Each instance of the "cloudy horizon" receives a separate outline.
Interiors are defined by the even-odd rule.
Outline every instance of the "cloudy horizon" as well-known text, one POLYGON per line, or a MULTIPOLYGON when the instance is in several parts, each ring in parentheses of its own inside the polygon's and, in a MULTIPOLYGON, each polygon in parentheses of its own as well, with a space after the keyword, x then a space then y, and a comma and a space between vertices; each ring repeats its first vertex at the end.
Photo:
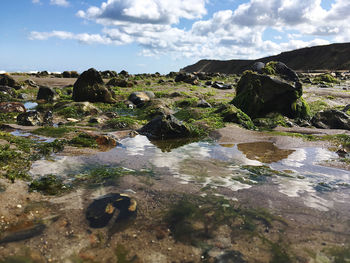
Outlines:
POLYGON ((0 56, 0 70, 10 71, 41 70, 60 71, 72 69, 81 71, 89 67, 100 69, 126 70, 132 73, 157 72, 165 73, 178 70, 201 59, 255 59, 305 47, 350 41, 350 2, 345 0, 230 0, 224 1, 208 0, 94 0, 89 2, 68 0, 25 0, 23 5, 5 0, 5 16, 0 19, 3 29, 0 35, 2 50, 9 50, 0 56))

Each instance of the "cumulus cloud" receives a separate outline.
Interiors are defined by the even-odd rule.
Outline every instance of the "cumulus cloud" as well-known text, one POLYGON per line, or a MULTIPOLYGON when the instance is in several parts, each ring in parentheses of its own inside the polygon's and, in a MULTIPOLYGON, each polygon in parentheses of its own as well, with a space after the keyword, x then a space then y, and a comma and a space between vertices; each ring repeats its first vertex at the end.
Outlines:
POLYGON ((106 2, 102 3, 101 7, 91 7, 85 11, 80 10, 77 14, 79 17, 96 20, 99 23, 106 25, 118 25, 122 22, 128 22, 144 24, 144 23, 155 24, 173 24, 178 23, 180 18, 193 19, 200 18, 207 13, 205 6, 206 0, 109 0, 106 2))
POLYGON ((30 39, 43 40, 50 38, 54 38, 76 40, 82 43, 91 44, 121 45, 125 44, 136 43, 142 47, 142 55, 149 56, 163 54, 171 54, 176 57, 211 58, 219 59, 246 58, 256 58, 302 47, 325 44, 332 42, 350 41, 350 3, 346 0, 336 0, 328 11, 321 7, 321 0, 252 0, 240 5, 234 10, 222 10, 215 13, 209 18, 204 20, 203 16, 207 13, 206 6, 207 0, 108 0, 99 7, 94 6, 87 9, 78 11, 77 16, 103 25, 102 31, 98 34, 75 34, 63 31, 41 32, 34 32, 30 33, 30 39), (181 19, 193 20, 192 27, 187 30, 176 27, 181 19), (272 37, 268 40, 264 39, 264 32, 271 28, 279 31, 278 36, 272 37), (303 37, 308 34, 308 38, 303 37))
POLYGON ((61 6, 65 7, 69 6, 69 2, 66 0, 50 0, 50 4, 53 5, 61 6))
POLYGON ((32 0, 32 3, 35 4, 40 4, 41 3, 40 0, 32 0))

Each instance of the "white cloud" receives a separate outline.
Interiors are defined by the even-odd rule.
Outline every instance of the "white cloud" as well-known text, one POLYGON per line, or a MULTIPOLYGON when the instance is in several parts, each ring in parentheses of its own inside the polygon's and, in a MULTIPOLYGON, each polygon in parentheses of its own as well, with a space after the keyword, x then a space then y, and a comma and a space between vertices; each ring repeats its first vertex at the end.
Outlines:
POLYGON ((32 0, 32 3, 35 4, 41 4, 40 0, 32 0))
POLYGON ((69 6, 69 2, 66 0, 50 0, 50 4, 53 5, 61 6, 65 7, 69 6))
POLYGON ((170 54, 175 57, 210 58, 216 59, 255 58, 276 54, 283 51, 315 45, 327 44, 331 42, 350 41, 350 3, 346 0, 336 0, 328 11, 321 7, 321 0, 251 0, 241 5, 234 10, 222 10, 213 14, 211 18, 204 20, 200 20, 206 13, 206 0, 109 0, 98 7, 91 7, 86 10, 79 10, 76 16, 93 21, 104 26, 103 30, 98 34, 75 34, 63 31, 41 32, 34 32, 30 33, 30 39, 43 40, 50 38, 54 38, 76 40, 82 43, 91 44, 121 45, 125 44, 136 43, 142 47, 141 55, 150 56, 162 54, 170 54), (186 30, 177 28, 176 24, 182 19, 193 20, 192 28, 186 30), (268 40, 264 40, 264 30, 272 28, 282 33, 268 40), (344 19, 339 19, 340 15, 344 19))
POLYGON ((181 18, 192 19, 200 18, 207 13, 205 6, 206 0, 108 0, 107 2, 103 2, 100 8, 96 7, 91 7, 85 11, 80 10, 77 14, 79 17, 96 20, 99 23, 106 25, 118 25, 122 22, 128 22, 144 24, 144 23, 155 24, 177 24, 181 18))

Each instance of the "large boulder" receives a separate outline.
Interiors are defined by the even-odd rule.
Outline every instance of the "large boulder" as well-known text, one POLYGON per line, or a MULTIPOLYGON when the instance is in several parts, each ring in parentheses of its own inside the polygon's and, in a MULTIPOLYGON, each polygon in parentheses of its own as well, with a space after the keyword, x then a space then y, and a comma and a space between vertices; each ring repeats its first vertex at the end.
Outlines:
POLYGON ((195 75, 194 74, 181 72, 182 73, 177 74, 177 76, 175 78, 175 82, 182 82, 180 81, 194 85, 197 85, 199 83, 198 80, 199 78, 195 75))
POLYGON ((1 86, 0 84, 0 92, 4 94, 9 94, 7 95, 14 96, 15 94, 15 92, 13 88, 8 86, 1 86))
POLYGON ((22 113, 17 116, 17 122, 19 125, 28 126, 36 126, 41 124, 42 123, 42 119, 40 113, 37 111, 31 111, 23 113, 22 113))
POLYGON ((271 112, 275 112, 291 118, 305 118, 309 116, 309 107, 302 97, 302 86, 292 73, 289 74, 287 69, 281 70, 278 68, 273 68, 274 75, 259 74, 251 71, 245 71, 237 85, 236 96, 232 101, 233 104, 247 114, 252 118, 262 117, 271 112), (291 79, 295 79, 297 81, 291 81, 291 79), (285 72, 280 74, 276 72, 285 72))
POLYGON ((37 100, 44 100, 50 102, 51 102, 58 99, 59 97, 59 95, 55 92, 53 88, 48 87, 44 86, 40 86, 37 96, 37 100))
POLYGON ((18 102, 1 102, 0 105, 0 112, 2 113, 19 112, 21 113, 26 112, 25 106, 22 103, 18 102))
POLYGON ((147 136, 149 139, 160 140, 180 138, 190 137, 191 133, 187 126, 180 121, 172 115, 162 115, 156 117, 140 129, 137 131, 141 134, 147 136))
POLYGON ((312 125, 313 125, 318 128, 329 129, 343 129, 350 130, 350 116, 344 112, 338 110, 332 109, 328 109, 330 110, 326 110, 316 113, 315 115, 311 120, 312 125))
POLYGON ((74 101, 80 102, 81 101, 98 102, 102 102, 111 103, 115 102, 112 92, 105 87, 102 78, 101 74, 97 71, 92 68, 81 74, 75 83, 73 89, 73 93, 72 97, 74 101))
POLYGON ((16 85, 16 81, 10 76, 6 74, 1 74, 0 77, 0 86, 4 86, 15 87, 16 85))

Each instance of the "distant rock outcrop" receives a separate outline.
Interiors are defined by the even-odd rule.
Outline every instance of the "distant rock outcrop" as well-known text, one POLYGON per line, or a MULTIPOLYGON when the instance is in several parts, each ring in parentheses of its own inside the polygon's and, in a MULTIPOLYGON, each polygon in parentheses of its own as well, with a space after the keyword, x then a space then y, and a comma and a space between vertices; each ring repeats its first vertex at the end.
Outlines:
POLYGON ((111 103, 115 102, 113 98, 112 92, 106 88, 102 79, 101 73, 92 68, 81 74, 75 83, 73 89, 73 100, 78 102, 82 101, 97 102, 102 102, 111 103))
POLYGON ((194 64, 181 69, 186 72, 201 72, 214 73, 216 72, 230 74, 240 74, 246 70, 251 69, 254 64, 257 72, 261 64, 255 64, 258 62, 266 63, 270 61, 280 61, 288 65, 295 70, 300 70, 304 71, 309 70, 350 70, 350 43, 338 43, 340 44, 335 44, 311 47, 304 48, 296 50, 281 53, 280 55, 266 57, 254 60, 229 60, 225 61, 215 60, 201 60, 194 64))

